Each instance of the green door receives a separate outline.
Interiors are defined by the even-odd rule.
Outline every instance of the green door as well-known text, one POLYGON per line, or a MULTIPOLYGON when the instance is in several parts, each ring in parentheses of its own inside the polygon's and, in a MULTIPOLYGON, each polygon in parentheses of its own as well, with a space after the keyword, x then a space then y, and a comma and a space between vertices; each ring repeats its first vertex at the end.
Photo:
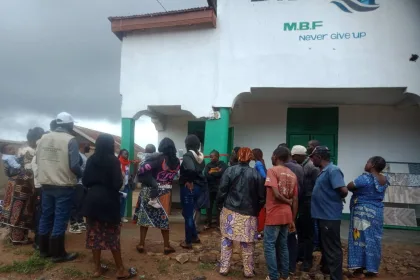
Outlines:
POLYGON ((337 106, 332 108, 288 108, 287 127, 287 143, 290 148, 296 145, 302 145, 306 147, 309 140, 318 140, 323 145, 328 147, 331 151, 332 162, 337 163, 338 135, 338 110, 337 106))

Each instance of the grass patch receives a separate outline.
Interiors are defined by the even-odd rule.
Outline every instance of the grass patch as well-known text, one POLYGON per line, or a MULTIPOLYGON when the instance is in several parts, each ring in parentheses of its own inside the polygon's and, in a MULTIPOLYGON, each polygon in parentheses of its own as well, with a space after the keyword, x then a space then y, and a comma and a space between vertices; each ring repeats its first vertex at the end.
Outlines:
POLYGON ((19 249, 14 250, 13 253, 15 255, 21 255, 32 256, 34 254, 33 250, 24 250, 19 248, 19 249))
POLYGON ((13 272, 21 274, 32 274, 36 272, 42 271, 47 268, 49 268, 53 265, 48 259, 40 258, 39 254, 35 253, 30 257, 26 260, 20 261, 15 261, 11 264, 7 265, 1 265, 0 268, 0 273, 11 273, 13 272))
POLYGON ((181 273, 183 270, 182 266, 178 263, 174 263, 176 264, 173 264, 172 268, 174 273, 181 273))
POLYGON ((158 263, 157 268, 158 272, 162 274, 168 274, 168 269, 169 265, 167 261, 165 260, 157 260, 158 263))
POLYGON ((77 267, 67 267, 62 269, 64 275, 73 278, 82 278, 86 276, 85 273, 84 273, 76 268, 77 267))
POLYGON ((200 263, 199 265, 199 269, 202 270, 213 270, 215 266, 214 264, 208 263, 200 263))

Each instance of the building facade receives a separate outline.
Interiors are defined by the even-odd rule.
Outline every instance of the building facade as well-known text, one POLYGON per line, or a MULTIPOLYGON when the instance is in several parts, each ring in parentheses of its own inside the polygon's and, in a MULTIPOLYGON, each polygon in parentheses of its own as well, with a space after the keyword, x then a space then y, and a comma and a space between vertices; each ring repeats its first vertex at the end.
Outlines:
MULTIPOLYGON (((420 164, 420 66, 416 56, 420 51, 420 39, 417 35, 420 24, 420 0, 338 0, 334 1, 314 0, 219 0, 216 6, 146 15, 110 18, 113 32, 122 40, 120 93, 123 97, 122 109, 123 139, 128 144, 134 141, 134 120, 145 114, 151 116, 159 133, 159 140, 167 136, 174 140, 178 148, 183 148, 185 136, 189 133, 201 134, 205 153, 217 148, 222 154, 228 154, 233 146, 245 146, 262 149, 267 163, 278 144, 285 142, 290 146, 297 144, 306 145, 309 139, 317 139, 332 149, 334 161, 343 169, 347 183, 362 173, 365 162, 370 156, 381 155, 389 162, 409 164, 420 164)), ((395 198, 390 203, 404 203, 402 199, 395 198)), ((420 195, 416 193, 414 201, 420 204, 420 195)), ((347 202, 344 212, 349 212, 347 202)))

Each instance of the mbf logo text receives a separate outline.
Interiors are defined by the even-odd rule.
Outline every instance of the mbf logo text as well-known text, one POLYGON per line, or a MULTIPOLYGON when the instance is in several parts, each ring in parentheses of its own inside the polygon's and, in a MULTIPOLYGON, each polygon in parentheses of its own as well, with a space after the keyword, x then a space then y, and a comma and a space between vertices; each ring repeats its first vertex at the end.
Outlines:
POLYGON ((375 10, 379 8, 379 5, 375 3, 375 0, 335 0, 330 2, 334 4, 343 11, 347 13, 360 12, 367 12, 375 10))

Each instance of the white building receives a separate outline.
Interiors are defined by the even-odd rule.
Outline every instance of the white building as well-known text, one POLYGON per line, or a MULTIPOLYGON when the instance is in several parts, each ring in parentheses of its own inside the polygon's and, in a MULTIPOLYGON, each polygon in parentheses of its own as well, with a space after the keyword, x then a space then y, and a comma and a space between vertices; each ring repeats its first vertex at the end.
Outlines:
MULTIPOLYGON (((404 163, 420 163, 420 62, 416 61, 416 54, 420 54, 420 0, 343 0, 329 1, 321 0, 220 0, 216 6, 138 16, 110 18, 112 30, 122 41, 120 92, 122 96, 123 137, 127 146, 133 142, 134 120, 145 114, 151 116, 159 133, 159 139, 170 136, 179 148, 183 148, 186 135, 192 132, 203 132, 204 152, 216 149, 227 155, 233 146, 244 146, 263 149, 267 164, 274 149, 281 143, 306 145, 307 141, 316 138, 333 150, 334 158, 344 173, 346 181, 350 181, 362 173, 365 162, 370 156, 381 155, 389 162, 404 163), (208 118, 213 110, 219 112, 214 120, 208 118)), ((349 212, 347 203, 344 212, 349 212)))

